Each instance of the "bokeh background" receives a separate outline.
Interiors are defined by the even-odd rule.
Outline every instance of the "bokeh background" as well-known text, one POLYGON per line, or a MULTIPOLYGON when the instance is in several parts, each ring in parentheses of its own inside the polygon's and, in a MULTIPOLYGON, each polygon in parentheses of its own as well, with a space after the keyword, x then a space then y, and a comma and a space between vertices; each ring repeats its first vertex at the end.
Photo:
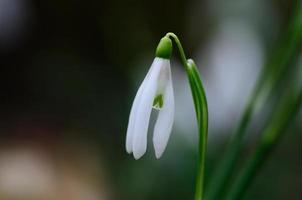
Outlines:
MULTIPOLYGON (((142 200, 193 199, 195 169, 197 154, 197 131, 192 100, 185 73, 180 64, 175 52, 172 61, 172 70, 176 102, 176 117, 171 137, 166 151, 160 160, 155 159, 153 147, 149 143, 147 154, 137 162, 125 152, 124 144, 129 112, 137 89, 144 77, 154 57, 154 51, 160 38, 168 31, 173 31, 179 36, 188 55, 194 58, 200 69, 208 97, 210 122, 208 155, 207 160, 207 179, 211 178, 211 173, 224 151, 227 142, 261 70, 287 27, 295 6, 294 1, 278 0, 233 0, 229 1, 217 0, 154 0, 150 1, 130 0, 0 0, 0 199, 7 200, 127 200, 142 200)), ((300 200, 302 180, 302 134, 301 111, 299 117, 294 120, 286 134, 256 178, 244 199, 300 200)), ((252 149, 274 101, 267 102, 268 108, 261 110, 256 116, 246 141, 246 147, 242 155, 242 161, 252 149)), ((292 63, 302 69, 302 55, 292 63)), ((298 76, 291 75, 288 84, 302 78, 301 72, 298 76)))

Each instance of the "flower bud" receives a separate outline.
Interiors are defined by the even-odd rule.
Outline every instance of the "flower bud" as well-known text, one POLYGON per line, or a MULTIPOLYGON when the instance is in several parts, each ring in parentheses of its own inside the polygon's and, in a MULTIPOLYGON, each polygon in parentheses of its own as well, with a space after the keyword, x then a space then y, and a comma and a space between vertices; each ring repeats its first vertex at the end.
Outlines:
POLYGON ((170 59, 172 52, 172 42, 170 38, 165 36, 165 37, 162 38, 159 43, 156 50, 156 57, 167 59, 170 59))

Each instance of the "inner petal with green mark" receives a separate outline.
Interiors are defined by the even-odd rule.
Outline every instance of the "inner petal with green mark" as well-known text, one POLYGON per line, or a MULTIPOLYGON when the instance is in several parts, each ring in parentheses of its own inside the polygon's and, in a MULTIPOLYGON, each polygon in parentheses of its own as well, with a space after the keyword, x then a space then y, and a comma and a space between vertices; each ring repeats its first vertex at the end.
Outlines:
POLYGON ((154 99, 153 104, 153 108, 159 110, 163 107, 164 99, 163 101, 163 96, 164 95, 161 94, 157 95, 154 99))

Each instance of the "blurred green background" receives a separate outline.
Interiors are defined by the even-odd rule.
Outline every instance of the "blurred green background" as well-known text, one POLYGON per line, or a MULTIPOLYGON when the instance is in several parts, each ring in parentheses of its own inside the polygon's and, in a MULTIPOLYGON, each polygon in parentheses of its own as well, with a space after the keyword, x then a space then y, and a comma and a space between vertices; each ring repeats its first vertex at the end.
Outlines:
MULTIPOLYGON (((142 200, 193 199, 195 169, 197 154, 197 131, 192 99, 184 71, 177 58, 172 60, 172 71, 176 102, 176 117, 171 137, 166 151, 160 160, 156 160, 153 152, 152 145, 148 145, 147 154, 137 162, 126 152, 124 146, 128 117, 134 96, 154 57, 154 51, 160 38, 167 32, 172 31, 179 36, 189 57, 194 58, 200 69, 208 97, 210 123, 207 165, 207 179, 211 178, 211 173, 222 154, 261 69, 287 28, 294 6, 294 1, 276 0, 233 0, 229 1, 217 0, 155 0, 151 1, 129 0, 89 0, 85 1, 73 0, 0 0, 0 144, 0 199, 7 200, 64 200, 68 199, 79 200, 142 200)), ((299 117, 294 121, 284 137, 256 178, 246 195, 246 199, 300 200, 302 180, 302 136, 301 111, 299 117)), ((276 96, 270 99, 266 107, 255 116, 246 141, 246 147, 242 155, 242 161, 253 148, 260 131, 278 96, 278 91, 276 96)), ((302 71, 302 51, 289 67, 293 68, 288 81, 280 84, 279 88, 286 88, 290 84, 302 80, 302 73, 297 75, 296 70, 302 71)))

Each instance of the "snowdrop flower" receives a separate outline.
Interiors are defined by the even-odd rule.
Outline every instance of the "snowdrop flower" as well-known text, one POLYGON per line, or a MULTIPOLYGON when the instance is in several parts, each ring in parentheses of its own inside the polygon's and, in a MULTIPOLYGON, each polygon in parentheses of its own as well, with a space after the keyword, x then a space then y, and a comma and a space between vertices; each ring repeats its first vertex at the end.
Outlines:
POLYGON ((172 51, 172 43, 171 39, 173 39, 179 51, 180 59, 188 78, 188 82, 190 86, 196 114, 196 118, 198 125, 199 140, 198 157, 196 183, 195 200, 201 200, 203 196, 204 175, 205 167, 205 159, 207 144, 208 122, 208 110, 206 94, 200 77, 198 69, 195 63, 192 59, 187 59, 184 50, 178 37, 173 33, 169 31, 161 40, 156 50, 156 56, 147 75, 141 85, 137 93, 132 106, 129 119, 126 141, 126 149, 129 154, 133 153, 135 159, 138 159, 145 154, 147 146, 147 135, 150 117, 153 108, 159 110, 158 118, 155 124, 153 136, 153 141, 156 157, 160 158, 166 148, 171 131, 174 119, 174 98, 170 64, 170 59, 172 51))
POLYGON ((139 159, 145 154, 147 147, 147 135, 152 108, 158 110, 159 110, 158 116, 155 124, 153 136, 153 142, 156 158, 160 158, 166 148, 171 131, 174 119, 174 97, 170 65, 170 58, 172 51, 172 42, 167 36, 161 39, 156 51, 156 56, 152 64, 135 97, 131 110, 129 119, 126 140, 126 149, 129 154, 133 153, 135 159, 139 159))

